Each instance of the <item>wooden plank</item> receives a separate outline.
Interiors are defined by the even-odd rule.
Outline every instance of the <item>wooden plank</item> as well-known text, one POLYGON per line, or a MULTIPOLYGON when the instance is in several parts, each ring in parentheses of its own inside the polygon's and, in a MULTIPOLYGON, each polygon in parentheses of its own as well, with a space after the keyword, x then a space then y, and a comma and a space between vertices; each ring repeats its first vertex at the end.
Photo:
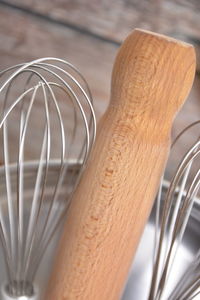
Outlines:
POLYGON ((132 29, 136 27, 139 27, 163 33, 174 36, 192 37, 200 39, 200 20, 199 16, 200 10, 200 2, 196 0, 189 1, 185 0, 163 0, 165 1, 157 0, 148 1, 132 0, 118 0, 102 1, 80 0, 55 0, 57 1, 45 0, 42 1, 38 0, 30 1, 24 0, 4 0, 4 2, 19 6, 52 18, 56 20, 77 25, 99 35, 116 41, 121 42, 132 29))

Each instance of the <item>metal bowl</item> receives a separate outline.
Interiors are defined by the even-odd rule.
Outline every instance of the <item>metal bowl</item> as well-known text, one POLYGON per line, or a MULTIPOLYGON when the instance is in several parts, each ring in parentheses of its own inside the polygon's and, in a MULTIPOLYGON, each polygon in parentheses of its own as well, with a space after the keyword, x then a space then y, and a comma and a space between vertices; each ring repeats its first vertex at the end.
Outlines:
MULTIPOLYGON (((148 293, 151 279, 154 238, 154 219, 154 209, 153 209, 136 254, 123 295, 122 300, 146 300, 148 293)), ((170 282, 171 288, 172 288, 189 263, 192 261, 197 250, 200 246, 200 233, 199 229, 200 217, 200 203, 197 201, 193 210, 184 240, 183 241, 176 264, 176 268, 177 272, 174 272, 170 282)), ((19 300, 38 300, 43 299, 44 292, 51 269, 56 246, 60 235, 60 230, 58 230, 48 247, 39 267, 35 282, 35 294, 33 298, 22 297, 16 298, 19 300)), ((27 189, 24 194, 24 197, 26 197, 27 203, 31 203, 31 199, 33 192, 35 174, 37 170, 37 165, 34 163, 28 163, 25 167, 25 175, 27 182, 27 189)), ((0 282, 2 295, 0 300, 6 300, 17 299, 7 296, 5 291, 6 273, 2 249, 0 247, 0 282)), ((50 164, 49 172, 50 176, 47 188, 51 195, 51 187, 54 185, 59 169, 55 161, 50 164)), ((5 192, 4 185, 1 180, 0 187, 1 197, 0 201, 1 209, 7 206, 6 199, 4 196, 5 192)), ((79 169, 80 165, 72 161, 69 163, 68 176, 73 172, 79 169)), ((66 184, 60 192, 60 197, 69 194, 71 187, 66 184)), ((16 168, 14 165, 11 172, 11 178, 15 179, 16 168)), ((2 179, 4 175, 3 169, 0 167, 0 178, 2 179)))
MULTIPOLYGON (((135 257, 131 268, 129 276, 123 295, 122 300, 147 300, 150 287, 153 265, 154 237, 155 239, 155 207, 153 207, 150 217, 144 231, 135 257)), ((194 259, 197 252, 200 248, 200 202, 198 198, 197 198, 190 218, 186 230, 183 240, 179 247, 178 254, 175 259, 170 277, 168 282, 167 289, 167 295, 169 296, 178 283, 181 278, 185 273, 186 270, 189 265, 194 259)), ((164 197, 170 183, 164 183, 163 195, 164 197)), ((200 300, 199 295, 192 300, 200 300)), ((167 243, 167 238, 165 238, 164 243, 167 243)), ((163 299, 176 300, 170 298, 165 298, 163 299)))

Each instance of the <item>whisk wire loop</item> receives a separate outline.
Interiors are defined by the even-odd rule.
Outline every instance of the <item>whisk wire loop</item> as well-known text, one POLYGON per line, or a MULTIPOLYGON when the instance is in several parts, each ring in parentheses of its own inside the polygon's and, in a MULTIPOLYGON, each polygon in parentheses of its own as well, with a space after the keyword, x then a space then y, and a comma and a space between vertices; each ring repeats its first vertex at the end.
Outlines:
POLYGON ((91 93, 86 81, 80 72, 71 64, 61 59, 49 57, 35 60, 31 62, 16 65, 0 71, 0 78, 3 82, 0 87, 0 95, 4 96, 3 101, 0 105, 2 111, 0 121, 0 139, 2 137, 2 158, 4 175, 2 186, 7 199, 0 202, 0 233, 7 271, 7 289, 9 294, 14 297, 24 296, 30 297, 34 289, 34 280, 41 260, 50 242, 66 214, 72 194, 87 160, 96 136, 96 121, 91 93), (31 196, 26 193, 29 186, 30 176, 27 172, 29 164, 35 165, 35 174, 32 180, 33 191, 31 196), (32 142, 31 133, 34 137, 34 142, 37 146, 32 158, 28 158, 27 151, 32 142), (78 162, 81 167, 67 176, 71 161, 78 162), (19 132, 15 142, 16 151, 13 151, 12 126, 16 122, 15 129, 19 132), (50 186, 53 165, 57 168, 57 176, 53 186, 50 186), (38 112, 43 115, 36 128, 35 117, 38 112), (15 85, 20 87, 21 91, 17 96, 15 85), (66 187, 70 189, 66 194, 66 187), (72 119, 71 124, 68 118, 72 119))
MULTIPOLYGON (((164 200, 162 202, 163 194, 163 188, 166 184, 162 177, 156 204, 156 220, 154 252, 154 262, 150 290, 148 299, 151 300, 172 300, 170 299, 179 300, 193 299, 199 292, 200 265, 198 260, 199 252, 197 254, 195 261, 189 264, 186 271, 186 275, 181 277, 179 283, 175 286, 173 291, 169 295, 168 286, 168 282, 172 274, 173 269, 176 262, 176 258, 179 252, 184 236, 196 199, 200 186, 200 169, 197 169, 197 171, 193 172, 193 167, 200 154, 200 138, 192 145, 181 160, 175 172, 175 174, 171 182, 168 187, 164 200)), ((173 148, 180 137, 187 131, 199 123, 199 121, 193 123, 181 132, 172 144, 173 148)))

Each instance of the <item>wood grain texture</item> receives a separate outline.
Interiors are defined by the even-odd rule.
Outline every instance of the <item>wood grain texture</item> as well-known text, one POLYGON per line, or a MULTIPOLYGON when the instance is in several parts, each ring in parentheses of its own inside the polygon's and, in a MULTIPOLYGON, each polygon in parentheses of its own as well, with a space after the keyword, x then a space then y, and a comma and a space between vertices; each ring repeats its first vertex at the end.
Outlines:
POLYGON ((194 49, 190 46, 162 36, 143 31, 136 30, 125 41, 118 53, 113 70, 110 106, 99 124, 97 139, 88 165, 84 175, 78 187, 69 210, 63 234, 56 258, 55 266, 52 275, 46 297, 49 300, 109 300, 116 300, 120 298, 126 277, 146 221, 149 215, 161 175, 167 158, 170 141, 170 134, 173 118, 182 105, 191 87, 195 71, 195 58, 194 49))
POLYGON ((58 21, 70 22, 72 24, 77 25, 99 35, 121 42, 133 28, 138 27, 151 30, 155 30, 159 32, 171 35, 193 36, 200 39, 200 22, 199 18, 200 6, 198 0, 193 0, 189 1, 185 0, 154 0, 150 1, 140 0, 111 0, 107 1, 103 0, 99 1, 83 0, 42 0, 5 0, 6 2, 23 7, 42 14, 47 15, 58 21))

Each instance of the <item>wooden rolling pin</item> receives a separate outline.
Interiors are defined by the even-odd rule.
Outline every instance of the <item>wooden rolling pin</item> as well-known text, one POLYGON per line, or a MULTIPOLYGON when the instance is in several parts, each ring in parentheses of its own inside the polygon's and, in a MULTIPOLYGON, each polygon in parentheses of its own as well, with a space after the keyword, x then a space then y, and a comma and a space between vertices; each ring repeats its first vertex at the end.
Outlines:
POLYGON ((160 178, 163 172, 168 154, 170 143, 170 134, 173 120, 188 94, 193 82, 195 71, 195 54, 192 46, 165 36, 137 29, 132 32, 121 46, 115 61, 112 77, 111 94, 111 101, 106 113, 99 124, 97 138, 88 165, 77 189, 68 212, 66 223, 57 254, 55 263, 46 294, 45 300, 116 300, 120 299, 131 263, 144 227, 149 216, 159 183, 160 178))

